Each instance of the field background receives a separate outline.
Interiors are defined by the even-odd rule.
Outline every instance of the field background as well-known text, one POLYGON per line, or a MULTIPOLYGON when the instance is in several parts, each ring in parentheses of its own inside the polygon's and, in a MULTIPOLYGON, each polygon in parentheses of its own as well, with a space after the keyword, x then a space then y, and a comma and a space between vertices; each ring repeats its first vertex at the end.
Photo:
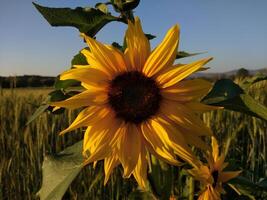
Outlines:
MULTIPOLYGON (((58 132, 66 128, 74 119, 79 111, 66 111, 61 115, 54 115, 47 113, 43 114, 27 126, 26 123, 29 118, 51 90, 50 88, 23 88, 19 89, 0 89, 0 187, 0 199, 37 199, 36 194, 41 185, 42 175, 42 163, 43 159, 46 154, 53 154, 78 141, 83 137, 82 129, 77 130, 62 136, 58 136, 58 132)), ((229 136, 233 138, 229 151, 230 163, 236 167, 240 166, 245 170, 242 175, 254 182, 258 182, 262 178, 267 176, 267 151, 266 149, 267 123, 262 120, 242 114, 230 111, 220 110, 203 114, 203 119, 213 130, 220 142, 225 141, 229 136)), ((133 194, 136 189, 136 182, 131 178, 125 181, 121 177, 121 169, 117 167, 106 187, 103 186, 103 169, 101 161, 94 170, 92 166, 86 166, 72 184, 63 198, 66 199, 136 199, 133 194)), ((182 185, 186 180, 181 181, 181 175, 179 175, 178 170, 173 168, 172 170, 172 193, 179 199, 187 199, 184 193, 184 185, 182 185)), ((256 99, 267 106, 267 85, 266 81, 262 81, 249 88, 248 92, 256 99)))

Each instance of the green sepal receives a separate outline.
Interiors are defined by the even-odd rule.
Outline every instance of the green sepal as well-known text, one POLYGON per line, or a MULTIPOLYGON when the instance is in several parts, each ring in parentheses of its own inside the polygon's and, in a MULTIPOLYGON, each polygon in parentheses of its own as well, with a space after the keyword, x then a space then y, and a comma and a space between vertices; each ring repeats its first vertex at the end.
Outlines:
POLYGON ((190 53, 183 51, 179 51, 178 53, 177 51, 176 58, 177 59, 181 59, 182 58, 194 56, 198 55, 203 54, 203 52, 199 53, 190 53))

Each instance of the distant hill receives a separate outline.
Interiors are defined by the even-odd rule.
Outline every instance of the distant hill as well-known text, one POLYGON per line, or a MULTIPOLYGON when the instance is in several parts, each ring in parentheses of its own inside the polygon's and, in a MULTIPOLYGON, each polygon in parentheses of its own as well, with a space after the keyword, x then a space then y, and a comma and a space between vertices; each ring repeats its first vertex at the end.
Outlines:
POLYGON ((237 76, 244 75, 249 76, 253 76, 257 74, 260 74, 267 75, 267 68, 260 69, 256 70, 248 70, 244 68, 240 68, 240 69, 230 71, 222 73, 214 73, 198 72, 192 75, 191 77, 194 78, 204 78, 214 80, 216 80, 224 78, 231 78, 231 79, 237 76))
MULTIPOLYGON (((56 79, 56 77, 45 76, 31 75, 24 75, 22 76, 17 76, 1 77, 0 75, 0 88, 7 88, 26 87, 51 87, 53 86, 56 79)), ((231 71, 223 73, 213 73, 199 72, 194 74, 189 77, 192 78, 203 78, 211 80, 217 80, 223 78, 230 78, 232 79, 237 76, 252 76, 256 74, 260 74, 267 75, 267 68, 256 70, 249 70, 242 68, 240 69, 231 71)))

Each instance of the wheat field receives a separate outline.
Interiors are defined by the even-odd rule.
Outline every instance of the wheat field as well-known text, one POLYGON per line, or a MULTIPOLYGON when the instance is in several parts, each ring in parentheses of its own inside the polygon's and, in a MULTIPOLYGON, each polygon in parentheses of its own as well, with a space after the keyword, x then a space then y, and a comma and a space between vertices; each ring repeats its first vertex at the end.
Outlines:
MULTIPOLYGON (((78 111, 66 111, 60 115, 53 115, 49 113, 44 113, 34 121, 26 126, 26 122, 43 100, 44 101, 51 89, 49 88, 37 88, 35 89, 28 88, 24 89, 0 89, 0 152, 1 156, 0 163, 0 199, 38 199, 36 193, 40 189, 42 178, 42 162, 46 154, 54 154, 82 139, 84 130, 80 129, 62 136, 58 136, 59 132, 68 126, 78 113, 78 111)), ((262 120, 232 111, 219 110, 203 114, 203 120, 210 126, 221 143, 225 144, 228 139, 232 138, 228 155, 230 163, 237 168, 240 167, 245 170, 242 175, 254 182, 258 182, 262 178, 267 176, 267 152, 266 148, 267 140, 267 123, 262 120)), ((121 168, 116 169, 107 185, 103 187, 103 167, 101 161, 94 169, 92 165, 86 166, 70 186, 63 199, 139 199, 135 196, 136 188, 136 184, 133 179, 121 179, 121 168)), ((172 194, 179 199, 187 199, 184 190, 184 183, 188 180, 181 180, 182 176, 177 168, 171 167, 172 183, 172 194)), ((248 92, 256 99, 267 106, 267 86, 266 82, 262 81, 251 87, 248 92)))

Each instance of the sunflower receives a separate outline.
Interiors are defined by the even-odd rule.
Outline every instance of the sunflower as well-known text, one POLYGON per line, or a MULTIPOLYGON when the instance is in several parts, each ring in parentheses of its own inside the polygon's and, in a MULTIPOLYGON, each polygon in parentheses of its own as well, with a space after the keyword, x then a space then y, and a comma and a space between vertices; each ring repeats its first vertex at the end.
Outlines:
POLYGON ((225 193, 223 189, 222 184, 233 178, 237 176, 242 172, 240 171, 226 171, 228 172, 223 171, 228 164, 228 163, 224 162, 226 157, 225 153, 221 153, 219 156, 219 147, 217 141, 213 136, 212 138, 212 152, 208 152, 207 159, 208 164, 204 165, 204 164, 194 169, 190 170, 188 170, 190 174, 192 174, 194 178, 200 181, 202 188, 203 188, 199 197, 198 200, 221 200, 220 195, 221 197, 221 194, 225 193))
POLYGON ((145 187, 147 174, 148 152, 156 156, 156 157, 174 165, 179 165, 176 154, 182 159, 196 166, 197 161, 189 145, 194 145, 201 148, 207 147, 199 136, 212 135, 210 129, 205 126, 196 113, 213 108, 202 104, 197 101, 210 90, 211 84, 207 81, 199 79, 191 80, 184 80, 189 75, 201 69, 211 58, 205 59, 188 64, 174 64, 179 40, 179 29, 178 25, 173 26, 167 33, 162 42, 151 52, 149 41, 142 30, 139 18, 135 18, 134 22, 128 22, 128 28, 125 35, 127 47, 124 53, 112 46, 103 44, 81 33, 90 50, 84 48, 81 52, 87 59, 89 65, 79 65, 61 74, 60 80, 73 79, 80 81, 85 90, 77 95, 60 102, 53 102, 52 106, 64 107, 72 109, 84 107, 72 124, 65 130, 60 133, 62 134, 80 127, 87 127, 84 135, 83 154, 86 158, 85 164, 104 159, 105 184, 115 166, 122 164, 124 171, 124 177, 134 176, 140 186, 145 187))

